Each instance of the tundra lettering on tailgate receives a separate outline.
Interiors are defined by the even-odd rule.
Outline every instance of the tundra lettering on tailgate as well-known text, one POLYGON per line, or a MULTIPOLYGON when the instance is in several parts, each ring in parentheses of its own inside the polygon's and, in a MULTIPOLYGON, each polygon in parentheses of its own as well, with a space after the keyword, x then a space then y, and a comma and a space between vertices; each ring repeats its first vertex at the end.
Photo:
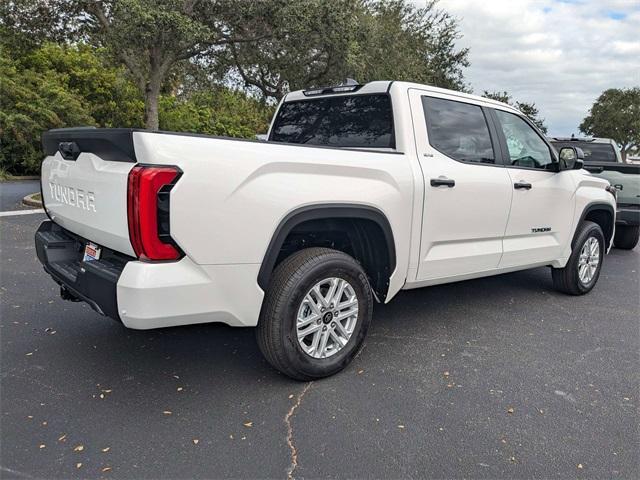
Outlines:
POLYGON ((51 195, 56 201, 75 207, 85 210, 96 212, 95 201, 95 196, 94 192, 86 191, 81 189, 49 182, 49 186, 51 190, 51 195))

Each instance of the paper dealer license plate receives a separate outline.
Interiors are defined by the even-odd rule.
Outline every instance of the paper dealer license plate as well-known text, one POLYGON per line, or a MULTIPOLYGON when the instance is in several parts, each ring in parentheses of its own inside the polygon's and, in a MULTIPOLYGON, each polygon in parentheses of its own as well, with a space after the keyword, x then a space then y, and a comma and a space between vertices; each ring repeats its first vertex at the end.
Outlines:
POLYGON ((100 259, 101 251, 101 247, 91 242, 88 242, 85 247, 83 261, 88 262, 100 259))

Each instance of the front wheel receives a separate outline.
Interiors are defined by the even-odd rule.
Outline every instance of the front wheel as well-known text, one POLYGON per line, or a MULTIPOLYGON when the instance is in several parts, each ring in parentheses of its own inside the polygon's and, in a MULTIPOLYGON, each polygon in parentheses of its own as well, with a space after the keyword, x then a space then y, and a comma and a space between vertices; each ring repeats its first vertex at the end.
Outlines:
POLYGON ((640 226, 616 225, 616 230, 614 238, 614 246, 619 249, 631 250, 637 245, 640 238, 640 226))
POLYGON ((599 277, 605 250, 604 235, 600 226, 593 222, 584 221, 578 227, 572 243, 572 253, 565 267, 552 269, 553 284, 555 289, 571 295, 584 295, 593 289, 599 277))
POLYGON ((324 248, 310 248, 296 252, 282 262, 275 270, 266 293, 256 332, 259 347, 268 362, 284 374, 297 380, 311 380, 328 376, 337 373, 348 365, 361 348, 371 320, 373 299, 367 276, 360 265, 350 256, 342 252, 324 248))

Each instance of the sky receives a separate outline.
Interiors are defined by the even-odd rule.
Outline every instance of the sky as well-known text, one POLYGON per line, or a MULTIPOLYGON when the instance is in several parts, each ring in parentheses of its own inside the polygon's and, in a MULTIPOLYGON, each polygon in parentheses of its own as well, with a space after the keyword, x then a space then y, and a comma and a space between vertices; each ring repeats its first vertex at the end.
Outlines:
MULTIPOLYGON (((440 0, 437 5, 458 19, 463 37, 458 41, 458 47, 470 47, 469 58, 471 65, 465 69, 465 78, 475 93, 480 95, 484 91, 508 91, 515 100, 535 102, 552 136, 579 135, 578 126, 595 100, 604 89, 640 86, 640 0, 440 0)), ((424 0, 412 0, 417 6, 424 5, 424 0)))

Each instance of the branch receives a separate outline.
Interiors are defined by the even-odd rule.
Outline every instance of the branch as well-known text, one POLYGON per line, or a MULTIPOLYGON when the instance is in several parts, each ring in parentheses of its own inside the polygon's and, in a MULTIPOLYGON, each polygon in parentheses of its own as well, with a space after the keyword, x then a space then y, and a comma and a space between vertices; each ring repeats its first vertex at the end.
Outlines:
POLYGON ((267 88, 264 85, 249 77, 241 66, 237 56, 237 52, 234 45, 232 44, 230 49, 237 69, 241 77, 246 85, 251 85, 257 88, 262 92, 265 97, 274 96, 274 92, 269 92, 267 88))
MULTIPOLYGON (((142 91, 144 91, 145 85, 145 78, 142 71, 135 63, 132 57, 123 51, 117 51, 116 55, 120 58, 125 65, 136 78, 138 85, 142 91)), ((87 11, 94 14, 105 33, 110 31, 111 24, 105 13, 100 7, 100 2, 93 2, 87 5, 87 11)))

